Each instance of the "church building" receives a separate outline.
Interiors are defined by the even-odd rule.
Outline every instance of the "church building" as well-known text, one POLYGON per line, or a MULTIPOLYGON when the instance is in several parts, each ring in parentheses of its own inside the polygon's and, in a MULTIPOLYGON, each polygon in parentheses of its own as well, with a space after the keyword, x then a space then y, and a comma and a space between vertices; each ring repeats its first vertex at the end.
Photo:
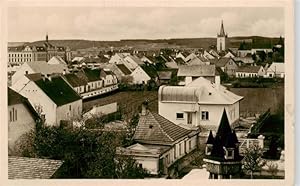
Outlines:
POLYGON ((220 33, 218 34, 217 35, 217 50, 218 52, 225 51, 226 42, 227 34, 225 34, 224 26, 223 23, 223 19, 221 23, 220 33))

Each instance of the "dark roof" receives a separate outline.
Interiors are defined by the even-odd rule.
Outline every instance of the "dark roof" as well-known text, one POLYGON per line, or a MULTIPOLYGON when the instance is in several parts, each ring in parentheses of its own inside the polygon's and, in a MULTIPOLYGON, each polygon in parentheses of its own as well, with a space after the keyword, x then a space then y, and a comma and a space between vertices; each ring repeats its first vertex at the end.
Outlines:
POLYGON ((155 66, 155 65, 150 64, 146 63, 148 64, 141 65, 141 68, 152 78, 156 78, 158 76, 156 67, 155 66))
POLYGON ((96 81, 100 80, 100 74, 101 70, 99 69, 92 69, 87 68, 83 69, 83 70, 89 82, 96 81))
POLYGON ((74 91, 72 87, 70 87, 62 77, 58 76, 54 77, 51 77, 51 81, 47 78, 44 79, 46 80, 41 79, 34 81, 52 101, 55 102, 56 105, 59 106, 76 101, 81 99, 81 97, 74 91))
POLYGON ((42 74, 40 73, 35 73, 33 74, 27 74, 25 75, 29 80, 34 81, 38 80, 42 78, 42 74))
POLYGON ((206 144, 213 144, 214 142, 214 138, 212 132, 213 131, 210 131, 206 144))
POLYGON ((8 99, 8 106, 18 104, 24 104, 24 105, 28 110, 31 115, 36 119, 40 118, 39 117, 38 113, 35 110, 28 100, 28 99, 24 97, 10 88, 8 86, 8 95, 7 93, 8 99))
POLYGON ((224 67, 230 60, 234 62, 235 64, 235 61, 231 58, 221 58, 216 62, 215 63, 216 67, 224 67))
POLYGON ((83 78, 81 78, 75 74, 71 73, 69 74, 65 74, 64 76, 68 82, 69 83, 74 87, 77 87, 87 85, 87 81, 83 78))
POLYGON ((254 73, 258 73, 259 69, 260 71, 261 66, 254 66, 247 65, 243 66, 239 66, 237 70, 235 71, 238 72, 243 72, 254 73))
POLYGON ((162 116, 156 113, 153 113, 149 111, 147 111, 146 115, 141 115, 134 136, 134 140, 142 143, 157 144, 163 144, 170 145, 177 140, 189 134, 194 131, 192 131, 181 127, 173 123, 162 116))
POLYGON ((182 58, 176 58, 175 61, 178 65, 182 65, 186 63, 185 62, 182 58))
POLYGON ((8 98, 8 105, 12 105, 24 103, 23 102, 27 99, 10 88, 8 86, 7 92, 8 90, 7 94, 8 98))
POLYGON ((10 157, 9 155, 8 160, 8 179, 48 179, 52 177, 54 173, 58 170, 63 163, 61 160, 57 160, 43 159, 37 158, 17 157, 10 157))
POLYGON ((124 75, 130 75, 131 73, 131 71, 123 64, 116 64, 116 65, 121 71, 124 75))
MULTIPOLYGON (((211 139, 213 138, 206 140, 213 144, 211 155, 207 156, 209 159, 213 159, 222 161, 226 161, 224 157, 224 147, 227 148, 233 148, 235 152, 234 155, 234 159, 232 160, 228 160, 228 161, 232 161, 241 160, 241 156, 239 155, 238 148, 236 145, 238 142, 236 134, 231 128, 228 119, 225 109, 224 109, 218 130, 217 130, 215 138, 211 139)), ((210 138, 210 137, 211 136, 207 137, 210 138)))

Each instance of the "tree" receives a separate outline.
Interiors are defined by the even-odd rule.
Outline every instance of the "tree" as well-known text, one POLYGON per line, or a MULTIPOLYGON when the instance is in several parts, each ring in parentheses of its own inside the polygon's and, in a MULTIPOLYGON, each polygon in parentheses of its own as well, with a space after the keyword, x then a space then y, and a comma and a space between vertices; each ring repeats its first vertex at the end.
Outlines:
POLYGON ((130 179, 135 179, 139 178, 140 179, 144 178, 149 175, 149 172, 145 169, 138 165, 138 163, 132 158, 128 156, 126 156, 120 155, 122 156, 118 156, 115 160, 116 164, 115 162, 116 167, 115 168, 115 172, 116 178, 120 178, 125 179, 123 178, 130 179))
POLYGON ((271 162, 267 164, 268 170, 267 170, 272 176, 273 179, 275 177, 279 170, 278 168, 278 164, 277 163, 273 163, 271 162))
POLYGON ((263 151, 258 145, 253 145, 250 147, 245 149, 245 155, 243 161, 243 168, 248 172, 250 172, 251 179, 253 179, 253 173, 256 172, 261 171, 261 169, 266 163, 267 162, 262 159, 263 151))

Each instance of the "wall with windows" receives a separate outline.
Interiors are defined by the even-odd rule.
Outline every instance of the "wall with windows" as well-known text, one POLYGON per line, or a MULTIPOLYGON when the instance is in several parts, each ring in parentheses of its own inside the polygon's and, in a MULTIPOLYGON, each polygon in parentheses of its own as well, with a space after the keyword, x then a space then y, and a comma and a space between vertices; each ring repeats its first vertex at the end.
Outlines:
POLYGON ((161 102, 160 100, 158 107, 159 114, 176 124, 188 124, 189 119, 191 121, 191 125, 196 126, 200 125, 204 127, 208 127, 210 129, 215 129, 219 124, 224 109, 225 107, 229 120, 230 124, 234 123, 239 117, 239 101, 231 105, 200 105, 193 103, 168 102, 161 102))
POLYGON ((71 103, 70 103, 57 107, 56 112, 57 117, 56 118, 56 122, 59 126, 60 121, 63 120, 70 120, 77 119, 81 118, 82 112, 82 99, 75 101, 71 103))
POLYGON ((48 125, 56 125, 56 105, 40 88, 32 81, 30 81, 19 93, 23 96, 27 98, 31 104, 39 113, 44 114, 45 119, 45 123, 48 125))
POLYGON ((34 118, 30 112, 24 104, 20 103, 21 104, 17 104, 8 106, 8 145, 9 149, 13 151, 14 147, 15 149, 15 144, 22 135, 25 134, 35 128, 35 122, 34 118))

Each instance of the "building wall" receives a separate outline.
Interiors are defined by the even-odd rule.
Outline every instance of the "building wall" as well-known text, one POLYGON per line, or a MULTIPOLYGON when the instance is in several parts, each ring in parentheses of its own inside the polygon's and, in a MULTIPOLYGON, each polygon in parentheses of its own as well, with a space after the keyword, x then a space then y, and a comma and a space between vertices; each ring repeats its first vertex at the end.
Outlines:
POLYGON ((225 66, 224 71, 230 76, 235 76, 236 71, 238 67, 238 65, 231 59, 230 59, 225 66))
POLYGON ((224 51, 225 49, 225 37, 217 37, 217 51, 224 51))
POLYGON ((131 74, 131 75, 133 78, 133 83, 136 84, 147 84, 147 82, 151 79, 148 75, 142 68, 138 66, 131 74))
POLYGON ((15 148, 15 144, 20 137, 33 129, 35 129, 35 121, 32 115, 25 105, 21 103, 20 104, 12 105, 8 106, 8 147, 11 151, 15 148))
POLYGON ((149 174, 157 175, 159 172, 159 158, 149 157, 134 157, 134 158, 137 162, 138 164, 142 164, 142 167, 149 171, 151 173, 149 174))
POLYGON ((37 111, 37 112, 45 115, 45 124, 48 125, 56 125, 56 104, 39 88, 34 82, 30 81, 19 93, 23 96, 27 98, 31 104, 37 111))
POLYGON ((82 99, 75 101, 71 103, 70 103, 57 107, 56 112, 57 117, 56 118, 56 124, 59 125, 61 120, 69 120, 80 119, 82 114, 82 99))
POLYGON ((192 117, 192 124, 190 125, 197 126, 201 126, 210 129, 216 129, 218 126, 220 122, 224 108, 225 108, 227 113, 230 124, 234 123, 238 118, 239 120, 239 102, 236 103, 231 105, 199 105, 186 103, 164 102, 159 101, 159 105, 158 106, 159 110, 159 114, 176 124, 184 124, 189 125, 187 124, 188 120, 188 113, 191 113, 192 117), (207 120, 202 120, 201 117, 201 112, 207 111, 209 114, 209 119, 207 120), (183 113, 184 117, 181 119, 176 118, 176 113, 183 113))

